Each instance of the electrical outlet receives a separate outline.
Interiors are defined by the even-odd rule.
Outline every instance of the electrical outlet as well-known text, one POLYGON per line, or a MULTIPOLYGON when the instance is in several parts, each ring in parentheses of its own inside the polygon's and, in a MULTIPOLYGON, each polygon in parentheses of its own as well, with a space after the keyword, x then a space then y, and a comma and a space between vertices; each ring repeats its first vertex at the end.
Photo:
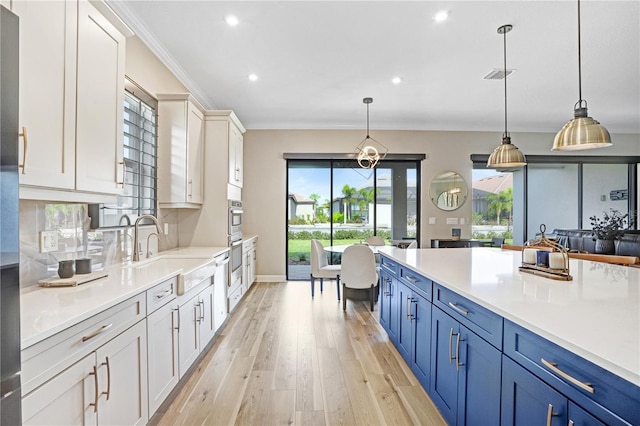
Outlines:
POLYGON ((169 234, 169 224, 165 222, 164 225, 164 234, 167 235, 169 234))
POLYGON ((40 252, 43 253, 57 251, 58 249, 58 236, 57 231, 40 231, 40 252))

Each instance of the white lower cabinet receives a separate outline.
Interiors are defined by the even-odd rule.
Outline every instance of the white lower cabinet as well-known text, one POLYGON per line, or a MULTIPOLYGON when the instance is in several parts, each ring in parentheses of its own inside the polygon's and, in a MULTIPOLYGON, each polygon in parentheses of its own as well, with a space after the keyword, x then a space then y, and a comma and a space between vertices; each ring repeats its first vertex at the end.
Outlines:
POLYGON ((148 362, 148 370, 149 418, 153 415, 165 399, 177 384, 179 380, 178 357, 178 311, 175 305, 170 303, 150 314, 147 318, 148 362))
POLYGON ((91 425, 100 424, 144 425, 148 422, 147 399, 147 341, 145 320, 144 319, 90 353, 38 387, 22 398, 23 424, 28 425, 91 425))
POLYGON ((188 295, 182 296, 179 300, 178 311, 179 315, 178 328, 179 375, 181 379, 198 357, 202 350, 209 342, 213 338, 214 332, 213 289, 211 277, 209 278, 204 286, 201 284, 188 295), (196 295, 189 297, 192 293, 197 293, 196 295))

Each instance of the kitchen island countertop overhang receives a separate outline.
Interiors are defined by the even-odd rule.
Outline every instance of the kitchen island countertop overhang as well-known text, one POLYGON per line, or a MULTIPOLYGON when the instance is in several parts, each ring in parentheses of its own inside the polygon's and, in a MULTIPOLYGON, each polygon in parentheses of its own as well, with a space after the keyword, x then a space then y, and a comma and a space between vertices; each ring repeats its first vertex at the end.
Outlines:
POLYGON ((619 376, 630 382, 640 386, 640 268, 621 266, 575 259, 570 260, 571 281, 560 281, 520 272, 521 252, 491 248, 423 249, 402 249, 385 246, 380 252, 409 268, 517 324, 619 376))

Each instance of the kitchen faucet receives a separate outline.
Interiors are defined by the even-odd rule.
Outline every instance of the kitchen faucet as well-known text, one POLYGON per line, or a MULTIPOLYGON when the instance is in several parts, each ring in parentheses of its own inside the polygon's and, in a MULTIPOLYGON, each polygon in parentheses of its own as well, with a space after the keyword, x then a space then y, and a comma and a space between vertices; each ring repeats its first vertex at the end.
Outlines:
POLYGON ((133 261, 140 261, 139 234, 139 223, 145 219, 149 219, 153 221, 159 234, 163 234, 162 230, 156 217, 150 214, 146 214, 138 217, 135 222, 134 227, 134 240, 133 261))

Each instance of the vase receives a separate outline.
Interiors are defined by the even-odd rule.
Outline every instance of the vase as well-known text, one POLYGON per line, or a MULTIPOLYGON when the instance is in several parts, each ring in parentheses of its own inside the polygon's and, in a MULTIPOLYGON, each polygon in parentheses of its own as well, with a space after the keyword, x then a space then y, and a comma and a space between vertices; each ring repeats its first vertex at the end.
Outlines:
POLYGON ((604 254, 611 255, 615 254, 615 243, 613 239, 596 239, 595 246, 595 254, 604 254))
POLYGON ((58 274, 60 278, 68 278, 72 277, 75 273, 74 262, 75 264, 74 260, 65 260, 59 262, 58 274))

